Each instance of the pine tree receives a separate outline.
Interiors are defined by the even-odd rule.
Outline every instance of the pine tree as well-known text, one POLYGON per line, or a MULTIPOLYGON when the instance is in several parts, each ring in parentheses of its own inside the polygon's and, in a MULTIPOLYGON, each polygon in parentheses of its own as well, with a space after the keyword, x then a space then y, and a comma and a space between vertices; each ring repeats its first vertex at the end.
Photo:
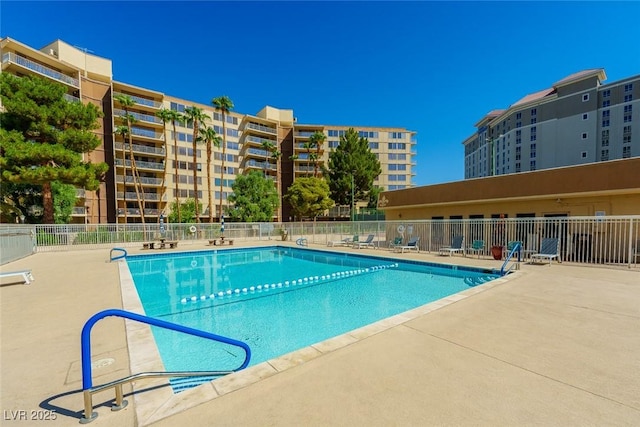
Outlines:
POLYGON ((67 101, 64 97, 66 90, 64 86, 39 77, 32 76, 18 77, 3 72, 0 76, 0 95, 5 111, 0 114, 0 166, 2 170, 2 180, 7 182, 37 184, 42 186, 44 216, 43 221, 48 224, 54 224, 54 213, 51 183, 56 181, 95 191, 109 167, 104 163, 92 163, 83 161, 82 153, 88 153, 100 145, 100 140, 92 131, 98 128, 97 120, 102 114, 95 105, 67 101))
POLYGON ((329 154, 328 169, 325 173, 329 184, 331 198, 339 205, 351 205, 352 181, 354 200, 356 201, 368 199, 369 194, 373 188, 373 182, 381 173, 380 163, 373 152, 371 152, 367 138, 359 137, 358 132, 350 127, 341 138, 337 149, 329 154))

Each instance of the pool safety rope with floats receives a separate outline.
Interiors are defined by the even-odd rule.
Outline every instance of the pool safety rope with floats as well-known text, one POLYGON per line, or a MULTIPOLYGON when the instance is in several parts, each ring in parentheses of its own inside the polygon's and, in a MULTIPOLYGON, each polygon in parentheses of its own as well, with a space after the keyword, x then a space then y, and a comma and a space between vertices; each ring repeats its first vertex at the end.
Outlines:
POLYGON ((289 281, 246 287, 242 288, 230 289, 207 295, 185 297, 181 299, 181 303, 185 304, 200 301, 212 300, 216 298, 232 297, 252 293, 267 291, 271 289, 276 289, 287 288, 295 286, 316 284, 359 275, 398 267, 398 263, 393 263, 364 268, 344 271, 318 276, 312 276, 301 278, 293 279, 289 281))

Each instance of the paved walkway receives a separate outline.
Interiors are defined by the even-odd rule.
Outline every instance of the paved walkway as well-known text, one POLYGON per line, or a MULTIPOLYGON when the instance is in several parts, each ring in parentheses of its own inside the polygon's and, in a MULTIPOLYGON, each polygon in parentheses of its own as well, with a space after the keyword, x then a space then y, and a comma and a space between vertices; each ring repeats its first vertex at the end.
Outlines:
MULTIPOLYGON (((193 425, 292 426, 485 425, 640 426, 640 271, 581 267, 554 263, 551 267, 525 264, 513 279, 263 379, 258 382, 153 423, 157 426, 193 425)), ((79 337, 83 323, 98 310, 122 306, 117 263, 108 263, 108 249, 66 252, 41 253, 2 266, 2 272, 32 267, 36 281, 31 285, 0 285, 0 372, 2 425, 42 425, 42 421, 11 421, 16 418, 48 415, 54 409, 57 416, 49 425, 77 425, 82 408, 79 337)), ((103 383, 129 374, 129 355, 122 319, 105 319, 93 329, 94 382, 103 383)), ((117 413, 108 411, 113 391, 107 391, 93 398, 99 416, 91 425, 137 426, 134 404, 117 413)), ((403 258, 499 267, 497 261, 405 253, 403 258)), ((196 243, 179 249, 206 249, 205 245, 196 243)))

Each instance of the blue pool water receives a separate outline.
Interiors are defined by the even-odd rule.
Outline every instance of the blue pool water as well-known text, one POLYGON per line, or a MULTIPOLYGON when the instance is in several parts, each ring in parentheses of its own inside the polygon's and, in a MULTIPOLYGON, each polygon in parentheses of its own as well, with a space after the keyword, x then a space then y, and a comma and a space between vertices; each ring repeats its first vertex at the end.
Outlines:
MULTIPOLYGON (((263 248, 166 254, 128 257, 127 262, 146 315, 243 341, 252 348, 251 366, 436 300, 498 277, 494 272, 462 267, 452 268, 447 266, 375 257, 292 248, 271 247, 263 248)), ((238 348, 158 328, 152 328, 166 370, 224 370, 237 368, 244 359, 244 352, 238 348)))

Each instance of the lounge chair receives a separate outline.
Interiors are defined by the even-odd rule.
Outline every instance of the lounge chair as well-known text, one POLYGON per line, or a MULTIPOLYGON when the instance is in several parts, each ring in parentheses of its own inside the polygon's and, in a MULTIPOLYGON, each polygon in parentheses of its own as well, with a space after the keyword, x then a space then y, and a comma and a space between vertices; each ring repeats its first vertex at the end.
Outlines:
POLYGON ((394 247, 401 246, 403 238, 400 236, 399 236, 395 238, 394 239, 390 244, 389 242, 389 249, 393 250, 394 247))
POLYGON ((548 259, 550 266, 553 259, 559 259, 559 239, 555 238, 546 238, 542 239, 540 252, 531 255, 530 263, 535 263, 533 262, 539 260, 543 261, 548 259))
POLYGON ((373 242, 374 236, 375 238, 374 234, 369 234, 366 240, 362 241, 358 241, 353 243, 353 248, 371 247, 375 247, 373 242))
POLYGON ((405 250, 410 251, 410 250, 414 250, 419 253, 419 248, 418 243, 420 238, 418 237, 413 237, 408 241, 406 245, 399 245, 394 247, 392 251, 397 252, 404 253, 405 250))
POLYGON ((485 246, 485 241, 483 240, 473 240, 472 246, 468 248, 467 249, 468 252, 473 252, 477 253, 478 257, 479 258, 480 258, 480 254, 484 252, 485 246))
POLYGON ((338 241, 331 241, 327 242, 327 246, 348 246, 358 241, 358 235, 354 235, 354 237, 352 238, 348 237, 338 241))
POLYGON ((21 277, 24 284, 31 284, 31 282, 35 280, 32 274, 31 270, 20 270, 22 271, 4 272, 0 272, 0 278, 15 277, 21 277))
POLYGON ((442 247, 438 250, 440 255, 445 255, 452 256, 453 253, 462 252, 464 253, 463 242, 464 244, 464 236, 453 236, 451 246, 442 247))

